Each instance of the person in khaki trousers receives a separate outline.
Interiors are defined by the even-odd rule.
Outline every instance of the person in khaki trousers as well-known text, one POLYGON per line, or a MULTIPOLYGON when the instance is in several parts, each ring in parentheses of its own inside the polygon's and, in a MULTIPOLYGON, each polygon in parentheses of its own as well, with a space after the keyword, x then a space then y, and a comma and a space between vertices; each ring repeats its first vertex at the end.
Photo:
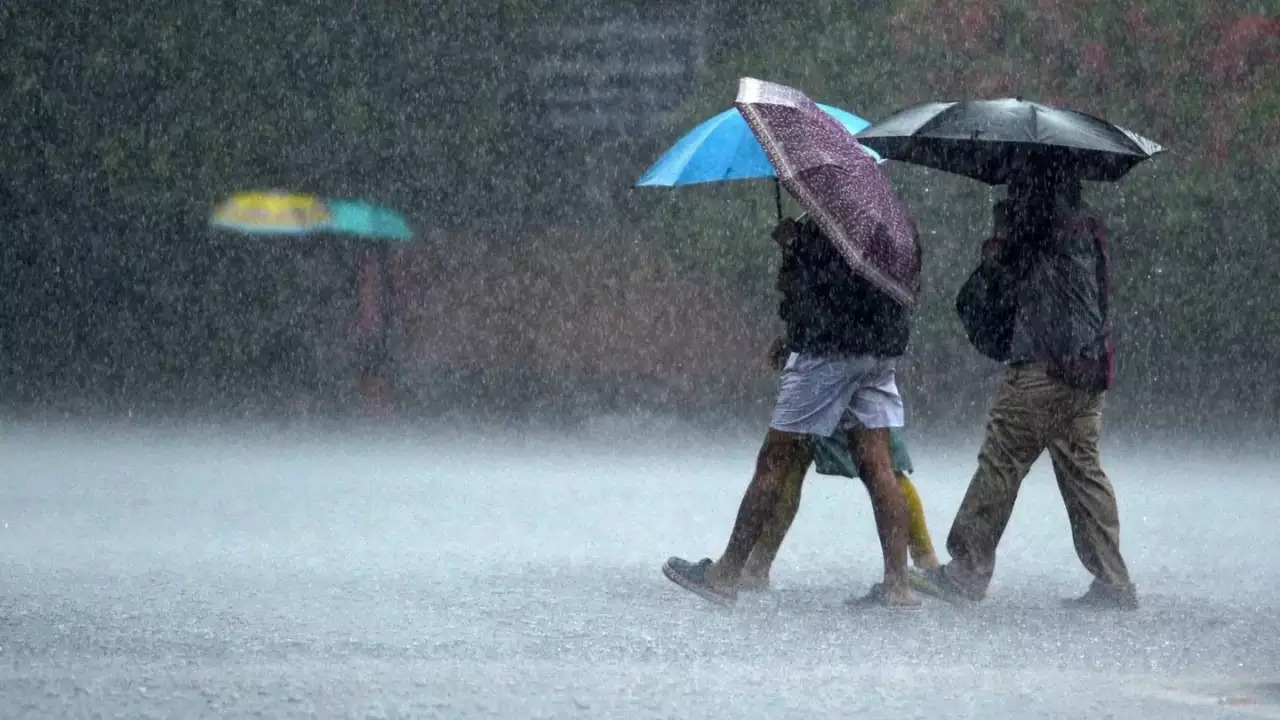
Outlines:
POLYGON ((1135 609, 1139 601, 1119 548, 1119 519, 1115 492, 1101 465, 1098 447, 1105 390, 1111 386, 1114 364, 1107 310, 1109 292, 1106 237, 1102 222, 1082 203, 1080 180, 1069 175, 1034 168, 1009 182, 1008 199, 996 206, 996 231, 984 247, 983 271, 1003 283, 1012 299, 1006 345, 994 356, 1007 362, 1006 375, 992 405, 977 468, 959 508, 946 542, 952 560, 942 567, 913 574, 913 584, 920 592, 951 601, 984 599, 994 572, 997 546, 1009 521, 1021 483, 1034 463, 1047 449, 1068 515, 1077 554, 1094 579, 1085 595, 1065 602, 1073 607, 1135 609))

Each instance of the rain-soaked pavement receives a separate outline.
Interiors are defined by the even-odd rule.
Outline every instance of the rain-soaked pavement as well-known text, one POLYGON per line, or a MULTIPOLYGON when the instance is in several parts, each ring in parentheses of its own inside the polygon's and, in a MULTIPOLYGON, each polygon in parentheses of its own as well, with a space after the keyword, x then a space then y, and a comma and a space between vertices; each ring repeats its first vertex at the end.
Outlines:
MULTIPOLYGON (((0 439, 0 718, 107 717, 773 718, 802 717, 930 718, 1280 718, 1280 486, 1275 459, 1196 454, 1176 445, 1106 448, 1105 460, 1121 494, 1124 548, 1146 603, 1133 614, 1072 614, 1057 608, 1057 598, 1081 592, 1088 581, 1073 554, 1063 510, 1047 468, 1039 465, 1028 480, 1001 552, 1001 563, 989 602, 966 610, 929 602, 922 614, 905 617, 841 607, 847 594, 864 591, 878 571, 874 529, 864 492, 848 480, 816 478, 775 571, 776 592, 744 598, 733 611, 716 610, 664 580, 658 567, 670 553, 696 558, 721 549, 753 459, 750 438, 600 432, 584 437, 422 434, 362 443, 264 433, 69 431, 10 427, 0 439)), ((940 545, 971 469, 975 445, 931 447, 913 435, 919 483, 940 545)))

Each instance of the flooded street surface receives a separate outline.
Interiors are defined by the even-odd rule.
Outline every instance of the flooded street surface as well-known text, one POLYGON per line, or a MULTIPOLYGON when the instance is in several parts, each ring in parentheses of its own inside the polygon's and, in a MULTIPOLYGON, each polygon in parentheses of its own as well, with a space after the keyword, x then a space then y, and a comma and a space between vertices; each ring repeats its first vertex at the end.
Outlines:
MULTIPOLYGON (((1269 551, 1280 544, 1280 472, 1267 457, 1192 455, 1180 446, 1104 447, 1104 463, 1120 493, 1123 547, 1144 601, 1139 612, 1080 614, 1061 610, 1057 601, 1087 588, 1047 460, 1029 476, 1004 542, 990 599, 977 607, 957 608, 931 601, 913 617, 845 609, 842 600, 875 582, 881 568, 870 508, 860 484, 816 475, 806 486, 803 509, 775 567, 774 592, 744 596, 733 610, 716 609, 664 580, 658 568, 669 554, 699 558, 721 551, 754 460, 755 444, 748 436, 428 434, 379 442, 261 433, 71 431, 9 427, 0 442, 0 717, 612 717, 1127 718, 1280 717, 1280 565, 1269 551)), ((933 447, 911 434, 917 479, 940 550, 974 462, 977 444, 933 447)))

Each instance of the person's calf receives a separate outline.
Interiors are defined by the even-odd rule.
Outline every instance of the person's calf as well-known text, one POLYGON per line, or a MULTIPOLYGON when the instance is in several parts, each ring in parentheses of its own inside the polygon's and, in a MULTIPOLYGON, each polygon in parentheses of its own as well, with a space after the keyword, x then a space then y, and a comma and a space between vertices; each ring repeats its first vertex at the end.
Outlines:
POLYGON ((870 496, 881 542, 884 564, 884 583, 887 591, 891 593, 899 588, 909 588, 909 583, 907 568, 909 555, 905 524, 905 514, 899 502, 895 502, 894 496, 897 492, 896 486, 890 483, 878 482, 874 479, 869 479, 865 483, 870 496))
POLYGON ((852 432, 851 446, 858 449, 860 475, 870 495, 884 558, 884 592, 911 594, 907 569, 908 548, 907 537, 907 514, 906 503, 893 472, 888 446, 888 434, 886 429, 863 429, 852 432))
POLYGON ((799 453, 803 451, 803 437, 770 429, 758 456, 756 471, 744 495, 724 554, 707 569, 706 580, 720 588, 736 587, 747 561, 764 534, 768 524, 776 513, 782 494, 784 482, 799 453))
POLYGON ((803 452, 795 458, 792 466, 787 474, 774 512, 752 550, 745 564, 739 580, 739 588, 746 591, 767 589, 770 585, 770 572, 781 546, 798 511, 804 478, 811 460, 811 453, 803 452))

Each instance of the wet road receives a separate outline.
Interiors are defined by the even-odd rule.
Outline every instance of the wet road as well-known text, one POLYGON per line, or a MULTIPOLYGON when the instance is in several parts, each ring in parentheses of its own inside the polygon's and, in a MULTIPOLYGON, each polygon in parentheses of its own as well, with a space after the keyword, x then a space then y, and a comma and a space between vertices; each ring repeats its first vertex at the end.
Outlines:
MULTIPOLYGON (((1175 445, 1107 449, 1104 459, 1121 493, 1124 547, 1145 603, 1132 614, 1071 614, 1057 608, 1057 599, 1083 591, 1088 579, 1074 557, 1064 514, 1046 465, 1029 477, 1002 550, 990 601, 964 610, 930 602, 919 616, 843 609, 841 600, 865 589, 879 573, 875 535, 864 491, 848 481, 820 477, 809 483, 800 517, 777 563, 774 593, 744 597, 733 611, 716 610, 663 580, 658 566, 671 553, 697 558, 721 550, 755 454, 750 438, 599 435, 575 439, 477 434, 362 442, 257 433, 60 431, 7 427, 0 442, 0 717, 338 717, 541 718, 1018 717, 1280 718, 1280 561, 1280 473, 1273 459, 1189 454, 1175 445)), ((974 447, 929 448, 912 435, 918 480, 939 545, 971 471, 974 447)))

